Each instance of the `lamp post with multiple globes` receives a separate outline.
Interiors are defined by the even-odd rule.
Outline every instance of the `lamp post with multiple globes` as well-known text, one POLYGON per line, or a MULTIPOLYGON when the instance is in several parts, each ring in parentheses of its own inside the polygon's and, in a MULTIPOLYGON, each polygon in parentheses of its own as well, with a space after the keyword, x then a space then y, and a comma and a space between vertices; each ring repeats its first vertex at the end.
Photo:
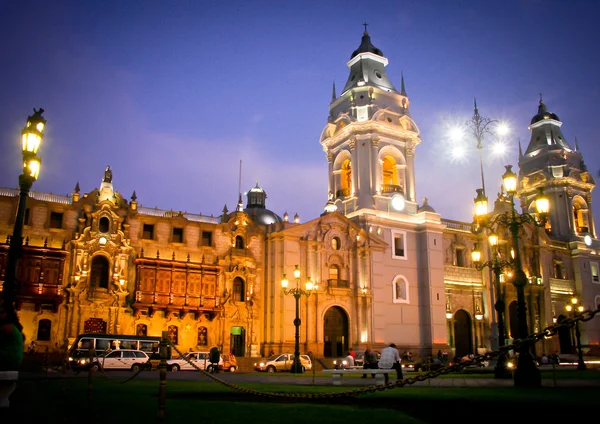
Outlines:
MULTIPOLYGON (((575 330, 576 340, 578 355, 578 361, 577 370, 586 370, 586 366, 583 357, 581 343, 581 336, 579 328, 579 321, 575 321, 575 330)), ((577 317, 577 312, 581 313, 584 309, 583 305, 578 305, 579 301, 577 297, 573 297, 570 301, 571 303, 565 306, 566 310, 574 317, 577 317)))
MULTIPOLYGON (((517 292, 517 312, 519 335, 520 340, 528 338, 527 311, 525 296, 525 287, 527 283, 527 278, 523 270, 519 242, 519 234, 525 224, 532 224, 539 227, 544 226, 547 219, 549 208, 548 198, 540 191, 535 199, 536 214, 525 213, 519 214, 515 209, 514 197, 517 191, 517 176, 511 169, 512 165, 507 165, 503 177, 503 186, 510 202, 510 210, 493 216, 487 213, 487 197, 480 190, 475 201, 475 214, 474 231, 480 231, 485 228, 493 230, 499 226, 508 227, 512 240, 512 248, 514 252, 513 266, 514 272, 513 284, 517 292)), ((541 387, 541 375, 532 357, 530 343, 523 343, 519 348, 517 366, 514 373, 515 386, 522 387, 541 387)))
POLYGON ((43 133, 46 121, 41 114, 45 111, 41 108, 37 110, 34 108, 34 114, 28 117, 26 124, 21 132, 22 148, 22 162, 23 164, 22 173, 19 177, 19 201, 17 209, 17 213, 11 238, 8 253, 5 280, 3 286, 3 303, 4 309, 8 315, 17 322, 16 310, 14 305, 17 291, 17 263, 21 255, 22 245, 22 237, 27 201, 32 184, 37 180, 40 171, 41 159, 36 155, 43 138, 43 133))
POLYGON ((281 283, 284 294, 286 295, 290 294, 294 296, 295 300, 295 317, 294 321, 295 331, 295 340, 294 361, 291 368, 291 373, 304 373, 304 368, 301 363, 300 358, 300 346, 299 339, 300 333, 299 331, 301 323, 299 315, 299 301, 302 296, 309 297, 314 287, 310 277, 307 278, 304 289, 300 287, 300 278, 301 272, 298 265, 295 265, 293 273, 296 284, 294 288, 287 289, 289 283, 285 273, 282 278, 281 283))
MULTIPOLYGON (((483 163, 483 142, 486 134, 497 137, 504 137, 510 132, 509 127, 506 123, 480 115, 476 100, 474 98, 474 111, 472 117, 462 125, 456 126, 450 130, 450 137, 454 142, 463 141, 466 133, 471 135, 476 143, 476 147, 479 157, 481 184, 483 195, 486 194, 483 163)), ((503 154, 505 151, 505 145, 501 139, 491 146, 492 150, 492 154, 503 154)), ((463 145, 455 143, 453 148, 452 155, 456 157, 461 157, 464 153, 463 145)), ((496 329, 496 317, 492 310, 490 314, 491 320, 492 334, 496 329)), ((490 291, 490 302, 495 305, 494 292, 490 291)), ((489 278, 492 279, 492 269, 490 269, 489 278)), ((487 253, 489 257, 491 253, 488 246, 487 253)), ((495 348, 494 342, 492 339, 492 347, 495 348)))
MULTIPOLYGON (((476 247, 472 250, 472 259, 475 264, 478 271, 488 266, 493 272, 495 277, 494 284, 495 296, 496 300, 494 307, 497 313, 497 326, 499 347, 501 348, 505 346, 506 335, 504 325, 504 317, 505 307, 504 298, 501 285, 501 275, 503 270, 508 267, 512 267, 510 263, 502 258, 498 249, 499 237, 495 232, 491 232, 488 236, 488 244, 491 249, 491 258, 482 264, 481 259, 482 252, 476 247)), ((506 354, 502 353, 498 358, 494 371, 495 378, 510 378, 512 374, 506 367, 507 359, 506 354)), ((483 194, 478 191, 478 196, 483 194)))

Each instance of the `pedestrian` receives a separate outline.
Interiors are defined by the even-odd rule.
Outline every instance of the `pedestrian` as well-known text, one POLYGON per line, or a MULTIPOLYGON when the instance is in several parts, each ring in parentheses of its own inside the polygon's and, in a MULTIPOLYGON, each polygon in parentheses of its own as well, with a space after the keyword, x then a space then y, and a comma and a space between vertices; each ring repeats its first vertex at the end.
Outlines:
POLYGON ((210 349, 209 354, 209 359, 211 364, 212 372, 216 373, 220 372, 219 371, 220 351, 218 347, 215 346, 210 349))
POLYGON ((356 356, 354 350, 351 348, 350 348, 349 353, 350 357, 351 355, 353 359, 354 360, 356 356))
POLYGON ((355 363, 354 362, 354 357, 353 357, 351 352, 348 352, 348 353, 345 359, 346 365, 345 365, 347 368, 352 367, 354 367, 355 363))
POLYGON ((0 371, 19 371, 23 360, 23 350, 24 336, 22 332, 22 327, 17 318, 16 314, 9 314, 5 312, 0 301, 0 371))
POLYGON ((34 340, 33 340, 29 343, 28 348, 28 354, 31 355, 35 353, 36 351, 36 344, 34 340))
POLYGON ((443 355, 441 350, 438 350, 437 356, 438 360, 439 358, 441 362, 443 355))
MULTIPOLYGON (((367 345, 365 352, 363 356, 363 369, 378 369, 378 360, 376 352, 373 351, 370 345, 367 345)), ((366 372, 361 378, 367 378, 366 372)), ((371 374, 372 378, 375 378, 375 374, 371 374)))
MULTIPOLYGON (((401 364, 401 359, 395 344, 391 343, 389 346, 382 350, 380 359, 379 360, 379 369, 395 369, 397 374, 397 381, 403 380, 401 364)), ((389 382, 388 374, 385 374, 385 384, 389 382)))

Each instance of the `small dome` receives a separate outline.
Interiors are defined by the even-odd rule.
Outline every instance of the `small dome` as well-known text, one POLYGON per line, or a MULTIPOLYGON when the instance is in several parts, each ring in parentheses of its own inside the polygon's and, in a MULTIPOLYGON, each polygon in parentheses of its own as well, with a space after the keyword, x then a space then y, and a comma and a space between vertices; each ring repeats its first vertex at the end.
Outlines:
POLYGON ((423 200, 423 205, 419 207, 417 212, 419 213, 422 212, 427 212, 436 213, 436 212, 433 207, 431 207, 428 203, 428 199, 425 197, 423 200))
POLYGON ((353 52, 351 56, 351 59, 362 53, 372 53, 383 57, 382 51, 374 46, 371 42, 369 34, 365 31, 362 38, 361 44, 358 49, 353 52))
POLYGON ((243 211, 257 224, 262 225, 268 225, 276 223, 283 223, 282 219, 275 213, 267 209, 261 208, 247 208, 243 211))
POLYGON ((557 121, 561 121, 560 120, 557 115, 548 111, 546 106, 541 99, 540 101, 537 115, 534 116, 531 121, 531 124, 533 124, 540 121, 548 119, 552 119, 557 121))

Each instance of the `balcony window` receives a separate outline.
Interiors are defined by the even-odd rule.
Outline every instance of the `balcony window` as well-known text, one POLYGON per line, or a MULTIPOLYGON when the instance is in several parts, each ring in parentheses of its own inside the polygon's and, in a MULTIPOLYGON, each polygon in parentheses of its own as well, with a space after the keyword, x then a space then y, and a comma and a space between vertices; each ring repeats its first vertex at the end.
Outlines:
POLYGON ((154 225, 152 224, 143 224, 143 230, 142 237, 143 239, 152 240, 154 239, 154 225))
POLYGON ((172 241, 175 243, 183 243, 183 228, 179 228, 175 227, 174 229, 173 227, 172 241))
POLYGON ((212 232, 208 231, 202 231, 202 238, 201 242, 202 246, 208 246, 208 247, 212 246, 212 232))
POLYGON ((63 224, 63 213, 59 212, 51 212, 50 217, 50 228, 61 229, 63 224))

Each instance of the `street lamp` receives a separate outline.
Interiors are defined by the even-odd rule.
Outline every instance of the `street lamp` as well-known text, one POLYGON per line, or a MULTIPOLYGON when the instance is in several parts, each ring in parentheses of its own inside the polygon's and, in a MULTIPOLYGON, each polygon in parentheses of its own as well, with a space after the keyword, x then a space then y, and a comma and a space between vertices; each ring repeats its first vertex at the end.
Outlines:
MULTIPOLYGON (((493 272, 495 276, 494 284, 496 301, 494 305, 497 315, 497 320, 498 342, 500 348, 505 347, 505 338, 504 319, 505 305, 501 285, 501 274, 504 268, 511 267, 509 261, 503 260, 498 250, 499 238, 495 232, 491 232, 488 236, 488 242, 492 252, 491 259, 481 264, 481 252, 475 247, 472 252, 472 258, 477 270, 480 271, 488 266, 493 272)), ((507 357, 505 353, 501 353, 498 357, 494 372, 495 378, 510 378, 511 374, 507 367, 507 357)))
MULTIPOLYGON (((581 371, 587 368, 583 359, 582 349, 581 344, 579 325, 579 321, 576 321, 575 324, 576 340, 578 353, 578 362, 577 369, 581 371)), ((578 311, 580 313, 584 311, 584 307, 582 305, 578 305, 578 299, 575 297, 573 297, 570 304, 567 304, 565 308, 575 319, 578 311)))
MULTIPOLYGON (((462 140, 466 132, 472 135, 476 142, 476 147, 479 153, 480 171, 482 193, 484 197, 486 193, 483 166, 483 141, 486 134, 502 137, 506 136, 510 131, 509 127, 506 123, 493 119, 481 116, 478 109, 476 99, 474 99, 474 110, 473 115, 468 121, 461 125, 452 129, 450 135, 455 141, 462 140)), ((497 140, 495 144, 491 146, 493 154, 502 154, 505 150, 505 145, 501 140, 497 140)), ((492 310, 490 314, 491 321, 492 333, 496 328, 496 317, 492 310)), ((453 156, 460 156, 457 145, 454 145, 453 156)), ((494 293, 490 291, 490 302, 495 305, 494 293)), ((488 256, 492 256, 488 244, 487 252, 488 256)), ((490 268, 489 278, 492 279, 492 271, 490 268)))
POLYGON ((15 306, 15 301, 17 290, 17 281, 16 277, 17 263, 21 255, 22 243, 22 237, 27 200, 32 184, 37 180, 40 170, 41 161, 37 155, 43 136, 43 132, 46 122, 41 113, 45 111, 41 108, 37 110, 34 107, 34 114, 28 117, 26 124, 21 133, 22 137, 22 160, 23 166, 22 173, 19 177, 19 184, 20 190, 18 207, 12 235, 10 239, 5 280, 3 286, 3 305, 6 313, 18 324, 18 319, 15 306))
MULTIPOLYGON (((513 265, 514 272, 513 283, 517 292, 517 311, 519 335, 520 340, 528 338, 528 331, 525 295, 524 289, 527 284, 527 278, 523 270, 519 245, 519 232, 525 224, 533 224, 539 227, 544 226, 547 219, 549 208, 549 199, 540 191, 535 200, 536 216, 529 213, 518 214, 515 209, 514 199, 517 189, 517 176, 511 169, 512 165, 506 165, 506 171, 502 177, 505 191, 510 201, 510 210, 490 217, 487 211, 487 207, 483 207, 483 202, 487 203, 487 199, 483 193, 478 191, 478 196, 476 200, 474 231, 480 231, 484 228, 493 229, 498 226, 508 227, 512 238, 512 252, 514 252, 513 265)), ((541 376, 532 356, 530 342, 520 344, 518 355, 518 360, 514 375, 515 386, 524 387, 541 387, 541 376)))
POLYGON ((300 348, 299 339, 300 335, 299 331, 301 323, 299 315, 299 299, 303 296, 309 297, 314 287, 310 277, 309 276, 305 284, 305 289, 302 289, 299 282, 301 273, 298 265, 296 265, 293 273, 296 284, 296 288, 287 289, 289 283, 285 273, 281 281, 282 288, 285 295, 292 294, 295 299, 295 317, 294 321, 295 331, 295 342, 294 361, 291 368, 291 373, 304 373, 304 368, 301 363, 300 358, 300 348))

